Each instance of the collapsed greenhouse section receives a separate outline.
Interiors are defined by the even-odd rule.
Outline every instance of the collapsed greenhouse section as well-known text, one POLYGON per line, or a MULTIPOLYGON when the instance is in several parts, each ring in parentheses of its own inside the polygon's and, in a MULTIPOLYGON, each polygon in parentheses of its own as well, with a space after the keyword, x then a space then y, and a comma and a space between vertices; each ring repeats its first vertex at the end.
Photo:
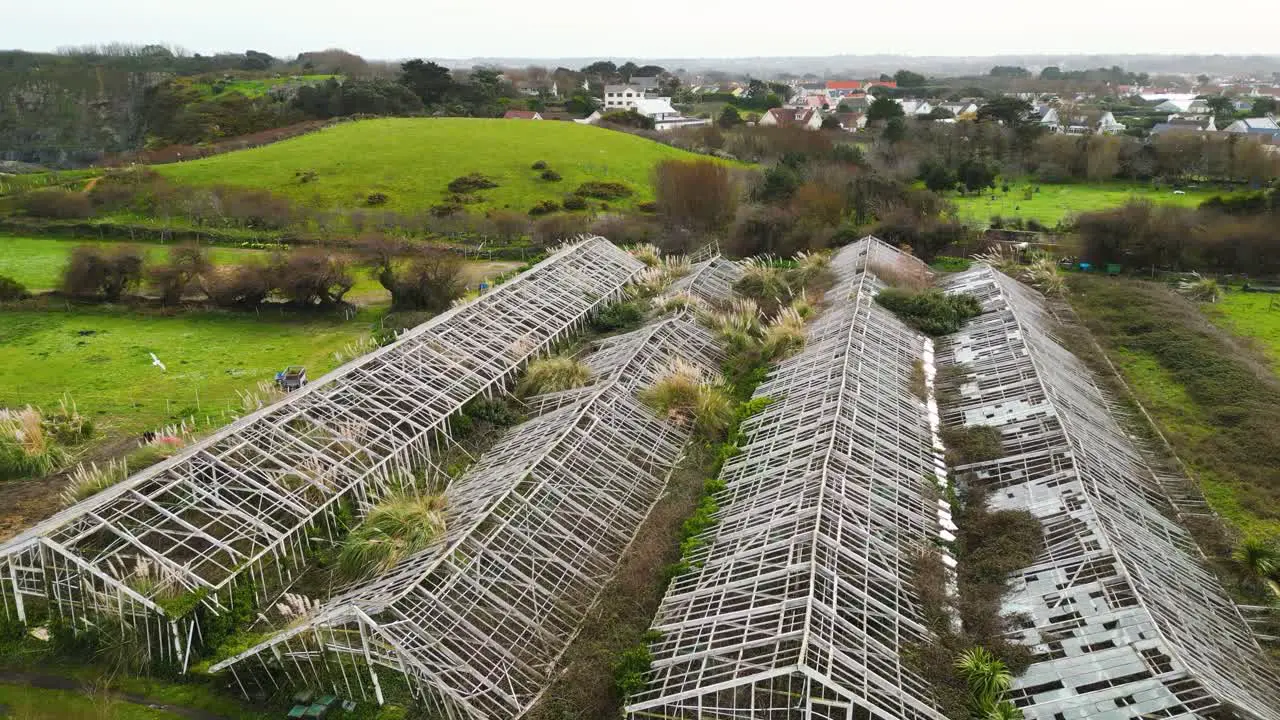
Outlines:
POLYGON ((289 587, 306 566, 309 550, 334 539, 334 514, 343 502, 360 510, 425 468, 450 440, 450 418, 474 399, 499 392, 527 361, 573 333, 605 305, 618 300, 643 264, 602 238, 592 238, 563 249, 516 278, 409 331, 395 343, 341 367, 277 403, 245 417, 181 453, 55 515, 0 546, 0 592, 7 616, 26 623, 37 609, 77 630, 107 622, 144 643, 148 658, 185 668, 202 635, 198 615, 224 613, 237 586, 251 589, 260 604, 289 587))
POLYGON ((714 378, 723 359, 714 335, 690 320, 670 318, 608 340, 586 361, 596 381, 586 386, 532 398, 528 405, 541 415, 513 429, 469 471, 446 490, 447 533, 438 543, 406 560, 375 582, 358 585, 331 601, 306 622, 210 669, 229 669, 239 681, 267 677, 278 668, 300 685, 337 686, 349 696, 381 697, 376 665, 402 673, 428 708, 449 718, 511 718, 525 713, 552 679, 555 665, 663 489, 690 435, 682 423, 660 416, 640 401, 639 393, 654 384, 675 361, 693 367, 705 378, 714 378))
POLYGON ((670 290, 671 294, 686 293, 704 302, 715 303, 732 296, 734 286, 743 276, 744 272, 741 265, 717 255, 706 260, 693 264, 687 275, 673 282, 670 290))
POLYGON ((985 312, 951 337, 938 362, 958 374, 958 402, 943 414, 945 425, 994 426, 1002 436, 1005 457, 954 469, 957 475, 990 490, 993 508, 1027 510, 1042 522, 1046 545, 1035 564, 1016 577, 1005 608, 1026 618, 1016 637, 1035 652, 1030 668, 1014 682, 1014 699, 1028 719, 1139 718, 1228 715, 1225 708, 1257 718, 1280 718, 1280 683, 1235 605, 1205 565, 1191 535, 1173 519, 1176 512, 1141 453, 1116 420, 1124 415, 1092 379, 1089 369, 1053 336, 1057 323, 1040 295, 985 265, 948 280, 948 291, 972 293, 983 301, 985 312))
POLYGON ((748 441, 724 467, 718 526, 709 532, 705 546, 689 559, 692 571, 673 580, 654 621, 653 665, 649 686, 626 708, 632 718, 860 718, 864 717, 941 719, 925 680, 912 672, 900 658, 905 645, 927 635, 910 583, 911 561, 940 531, 939 509, 925 491, 938 464, 923 403, 912 394, 911 377, 927 341, 873 301, 881 283, 868 269, 886 266, 906 272, 924 272, 920 262, 870 237, 839 251, 832 263, 838 283, 827 295, 830 307, 810 326, 804 350, 778 367, 755 394, 774 401, 742 426, 748 441))

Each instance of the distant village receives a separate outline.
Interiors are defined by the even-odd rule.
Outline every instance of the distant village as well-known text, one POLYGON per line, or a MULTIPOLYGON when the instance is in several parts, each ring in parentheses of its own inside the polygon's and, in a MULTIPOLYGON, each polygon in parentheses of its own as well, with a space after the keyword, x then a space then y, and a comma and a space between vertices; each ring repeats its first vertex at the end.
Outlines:
MULTIPOLYGON (((883 74, 879 79, 827 79, 791 78, 771 80, 747 79, 707 83, 702 78, 677 72, 609 78, 609 73, 584 68, 572 92, 589 97, 593 110, 583 118, 551 106, 567 96, 554 78, 549 85, 508 78, 522 95, 548 100, 544 109, 512 109, 505 112, 508 119, 545 120, 571 120, 582 124, 617 123, 628 117, 643 118, 644 128, 659 131, 739 122, 750 125, 858 132, 867 126, 871 106, 879 96, 896 102, 904 118, 949 123, 976 120, 982 107, 997 97, 1012 97, 1027 103, 1023 121, 1036 123, 1049 132, 1075 135, 1100 134, 1127 134, 1144 138, 1169 133, 1235 133, 1280 150, 1280 126, 1277 122, 1277 103, 1280 99, 1280 78, 1184 78, 1179 84, 1109 84, 1099 90, 1070 92, 1033 89, 968 94, 951 90, 955 79, 928 80, 922 87, 909 87, 883 74)), ((1041 78, 1027 77, 1020 84, 1034 87, 1041 78)))

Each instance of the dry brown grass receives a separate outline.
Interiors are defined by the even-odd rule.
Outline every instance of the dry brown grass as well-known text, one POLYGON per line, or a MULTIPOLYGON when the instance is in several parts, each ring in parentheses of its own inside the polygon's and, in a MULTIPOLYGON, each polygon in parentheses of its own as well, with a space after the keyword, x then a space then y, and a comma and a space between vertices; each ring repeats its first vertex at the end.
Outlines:
POLYGON ((930 287, 932 278, 929 272, 924 268, 914 264, 894 263, 883 261, 871 260, 867 266, 867 270, 889 286, 920 293, 930 287))

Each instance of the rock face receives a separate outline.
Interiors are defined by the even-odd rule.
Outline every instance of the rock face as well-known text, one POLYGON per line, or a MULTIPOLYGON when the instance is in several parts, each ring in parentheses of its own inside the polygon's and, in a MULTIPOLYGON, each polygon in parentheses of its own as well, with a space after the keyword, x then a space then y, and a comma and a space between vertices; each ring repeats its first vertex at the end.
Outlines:
POLYGON ((81 165, 94 162, 104 153, 138 149, 142 138, 141 110, 146 89, 162 81, 168 74, 55 61, 32 63, 0 63, 0 160, 25 162, 56 166, 81 165))

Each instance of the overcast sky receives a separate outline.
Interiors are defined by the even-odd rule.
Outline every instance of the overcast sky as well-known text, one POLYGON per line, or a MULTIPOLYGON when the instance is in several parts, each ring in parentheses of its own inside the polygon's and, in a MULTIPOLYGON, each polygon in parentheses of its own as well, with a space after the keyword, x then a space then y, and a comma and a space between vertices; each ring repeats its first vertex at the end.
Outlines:
POLYGON ((1107 3, 1046 3, 1023 0, 901 0, 897 2, 779 2, 775 0, 687 0, 683 2, 616 3, 591 0, 163 0, 0 0, 0 47, 50 51, 60 46, 110 42, 175 44, 200 53, 257 49, 285 58, 306 50, 340 47, 374 60, 422 56, 460 58, 480 56, 651 58, 870 54, 951 55, 1115 53, 1278 53, 1276 9, 1272 0, 1238 0, 1221 8, 1185 0, 1135 0, 1107 3))

